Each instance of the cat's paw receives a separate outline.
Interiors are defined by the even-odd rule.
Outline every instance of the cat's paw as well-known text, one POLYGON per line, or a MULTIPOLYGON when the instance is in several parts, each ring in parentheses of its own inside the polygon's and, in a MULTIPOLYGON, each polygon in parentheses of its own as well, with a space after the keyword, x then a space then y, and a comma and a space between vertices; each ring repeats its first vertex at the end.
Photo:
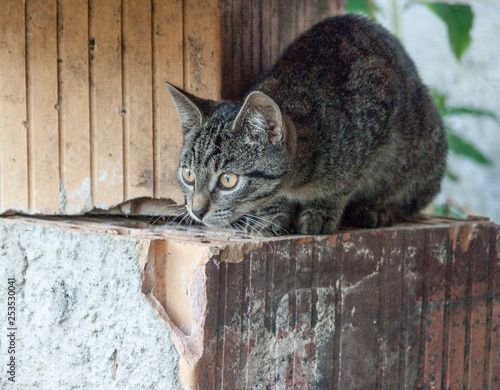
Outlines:
POLYGON ((311 235, 332 234, 337 230, 338 220, 320 210, 305 209, 301 212, 298 219, 298 233, 305 235, 311 235))

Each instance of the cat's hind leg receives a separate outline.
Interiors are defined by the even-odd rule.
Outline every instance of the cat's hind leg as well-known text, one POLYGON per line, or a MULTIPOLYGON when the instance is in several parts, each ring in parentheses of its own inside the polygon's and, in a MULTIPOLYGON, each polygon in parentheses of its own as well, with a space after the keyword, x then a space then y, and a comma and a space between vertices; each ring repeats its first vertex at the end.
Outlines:
POLYGON ((355 202, 353 203, 349 203, 344 210, 340 225, 343 227, 366 228, 374 228, 388 226, 394 223, 395 219, 395 213, 390 208, 382 207, 377 207, 365 202, 355 202))
POLYGON ((439 190, 439 181, 435 180, 418 185, 413 188, 407 187, 391 196, 381 196, 376 199, 360 199, 348 203, 344 210, 341 221, 341 227, 370 228, 384 227, 397 223, 412 221, 417 213, 428 205, 439 190))

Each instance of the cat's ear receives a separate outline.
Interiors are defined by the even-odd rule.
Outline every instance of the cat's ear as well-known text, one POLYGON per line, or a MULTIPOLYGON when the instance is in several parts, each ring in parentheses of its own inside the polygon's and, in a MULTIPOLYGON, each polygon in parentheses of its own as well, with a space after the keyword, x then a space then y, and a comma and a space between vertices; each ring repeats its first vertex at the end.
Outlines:
POLYGON ((180 116, 182 129, 185 134, 192 129, 199 126, 202 122, 203 118, 210 115, 217 103, 214 101, 201 99, 178 88, 169 83, 165 83, 166 88, 170 93, 172 97, 180 116))
POLYGON ((241 128, 248 132, 251 139, 258 141, 270 142, 274 145, 284 141, 285 137, 285 131, 281 111, 272 98, 259 91, 254 91, 248 95, 234 123, 234 128, 241 128))

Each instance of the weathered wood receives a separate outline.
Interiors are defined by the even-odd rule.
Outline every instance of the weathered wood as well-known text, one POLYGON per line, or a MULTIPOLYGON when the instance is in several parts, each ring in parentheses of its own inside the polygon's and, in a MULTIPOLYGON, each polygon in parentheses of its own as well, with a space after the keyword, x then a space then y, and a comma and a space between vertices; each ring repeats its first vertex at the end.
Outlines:
POLYGON ((314 388, 321 389, 344 388, 455 388, 457 383, 472 388, 495 389, 498 378, 498 309, 500 290, 498 286, 499 254, 496 246, 500 227, 488 222, 474 220, 402 226, 369 231, 351 231, 324 237, 295 237, 217 245, 216 255, 201 260, 204 278, 191 281, 190 290, 199 282, 204 284, 207 313, 196 311, 198 318, 212 318, 207 322, 192 323, 191 328, 203 327, 204 341, 189 336, 186 342, 205 346, 198 361, 202 375, 198 378, 200 386, 209 378, 215 389, 236 388, 314 388))
POLYGON ((489 368, 488 385, 492 389, 500 383, 500 307, 500 230, 492 228, 490 232, 490 240, 491 246, 489 264, 490 266, 489 270, 490 280, 487 300, 489 307, 488 313, 489 325, 488 330, 491 338, 489 344, 489 368))
POLYGON ((38 213, 50 213, 59 210, 59 152, 58 105, 57 38, 56 11, 56 2, 48 2, 44 0, 28 0, 26 4, 26 61, 28 104, 28 143, 30 204, 30 209, 38 213))
POLYGON ((0 94, 0 212, 11 209, 24 211, 28 211, 28 155, 26 89, 25 58, 25 14, 24 3, 16 0, 2 1, 0 16, 0 83, 1 87, 0 94))
POLYGON ((184 88, 190 93, 207 98, 216 99, 220 99, 221 80, 221 13, 219 0, 184 0, 183 4, 184 44, 184 88))
POLYGON ((146 223, 128 219, 104 223, 95 221, 45 221, 22 218, 23 223, 33 223, 86 232, 128 236, 137 238, 144 293, 161 320, 171 330, 170 334, 180 355, 179 374, 184 388, 217 389, 293 388, 310 389, 385 389, 449 388, 498 389, 499 357, 500 254, 498 250, 500 226, 484 220, 451 220, 432 218, 417 224, 406 224, 383 229, 346 231, 334 235, 314 237, 296 236, 265 239, 227 232, 193 228, 151 227, 146 223))
POLYGON ((343 10, 345 3, 341 0, 222 0, 222 75, 224 82, 222 86, 222 97, 229 99, 237 99, 241 97, 262 73, 269 70, 287 46, 302 33, 325 17, 338 14, 343 10))
MULTIPOLYGON (((0 213, 10 209, 43 214, 80 214, 95 208, 108 209, 130 199, 164 198, 182 202, 183 198, 177 183, 177 166, 182 137, 179 126, 178 114, 164 85, 167 81, 205 98, 239 98, 262 72, 270 69, 284 47, 303 31, 325 16, 339 13, 344 5, 342 0, 295 0, 291 2, 280 0, 186 0, 141 2, 136 0, 113 0, 104 2, 93 0, 30 0, 24 1, 0 0, 2 36, 0 74, 2 93, 0 104, 0 213)), ((163 214, 162 206, 159 202, 154 213, 163 214)))
POLYGON ((129 199, 144 196, 153 197, 153 147, 152 56, 152 12, 151 3, 140 0, 126 0, 122 4, 123 25, 122 29, 123 43, 122 55, 123 77, 123 97, 124 171, 124 198, 129 199))
POLYGON ((184 66, 183 55, 183 17, 182 13, 183 5, 181 0, 173 1, 153 0, 153 120, 154 142, 154 198, 165 197, 168 193, 170 198, 180 203, 183 198, 181 191, 177 184, 177 167, 179 156, 178 152, 182 143, 179 118, 174 104, 167 92, 164 85, 166 81, 180 87, 184 87, 184 66))
POLYGON ((90 210, 92 206, 91 202, 90 135, 89 81, 88 0, 59 0, 58 5, 58 35, 59 97, 59 111, 60 143, 59 147, 62 201, 60 207, 60 212, 71 214, 90 210))
POLYGON ((123 180, 123 141, 122 117, 123 113, 122 84, 122 34, 121 1, 117 0, 104 1, 90 0, 90 9, 89 13, 90 25, 90 85, 91 113, 90 117, 91 139, 92 189, 92 200, 94 206, 104 208, 124 201, 123 180))

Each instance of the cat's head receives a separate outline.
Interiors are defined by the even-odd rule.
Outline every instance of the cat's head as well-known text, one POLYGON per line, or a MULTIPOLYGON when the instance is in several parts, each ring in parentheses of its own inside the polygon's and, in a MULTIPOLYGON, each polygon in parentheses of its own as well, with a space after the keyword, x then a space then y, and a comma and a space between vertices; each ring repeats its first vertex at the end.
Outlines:
POLYGON ((252 212, 274 197, 282 187, 290 164, 290 156, 287 146, 287 133, 282 115, 279 108, 273 100, 262 92, 251 92, 242 105, 225 101, 217 102, 198 98, 166 83, 180 115, 183 134, 183 145, 181 149, 178 173, 178 179, 184 195, 187 209, 191 217, 209 227, 225 227, 252 212))

